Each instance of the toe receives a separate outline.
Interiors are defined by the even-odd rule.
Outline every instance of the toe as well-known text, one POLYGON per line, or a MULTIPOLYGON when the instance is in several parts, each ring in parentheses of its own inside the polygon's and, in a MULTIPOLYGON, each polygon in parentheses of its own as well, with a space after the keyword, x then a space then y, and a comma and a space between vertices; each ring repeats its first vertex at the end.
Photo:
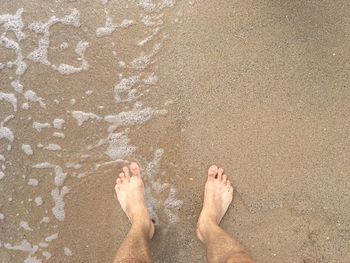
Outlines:
POLYGON ((226 185, 227 181, 227 175, 225 174, 223 174, 222 179, 223 184, 226 185))
POLYGON ((231 194, 229 195, 233 195, 233 190, 235 189, 231 186, 230 185, 228 192, 231 194))
POLYGON ((223 177, 222 175, 223 175, 224 170, 221 168, 218 169, 218 174, 217 179, 221 181, 222 181, 223 177))
POLYGON ((140 169, 139 165, 135 162, 132 162, 129 167, 130 167, 130 169, 132 176, 140 176, 140 169))
POLYGON ((129 168, 125 166, 124 168, 123 166, 123 171, 125 175, 125 178, 128 182, 130 179, 130 177, 129 168))
POLYGON ((212 165, 208 170, 208 180, 210 180, 214 179, 217 174, 218 170, 218 167, 216 165, 212 165))
POLYGON ((121 184, 121 179, 119 178, 116 179, 116 183, 117 185, 121 184))
POLYGON ((122 183, 125 179, 125 174, 123 172, 119 174, 120 182, 122 183))

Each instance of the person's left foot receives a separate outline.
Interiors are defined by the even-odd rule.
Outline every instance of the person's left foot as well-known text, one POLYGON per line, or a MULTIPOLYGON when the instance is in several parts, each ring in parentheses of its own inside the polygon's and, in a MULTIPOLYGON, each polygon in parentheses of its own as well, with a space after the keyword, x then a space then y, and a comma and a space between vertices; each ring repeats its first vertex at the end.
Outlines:
POLYGON ((140 174, 140 169, 137 163, 132 162, 129 167, 123 167, 123 172, 120 173, 116 181, 115 189, 119 203, 132 224, 141 226, 150 239, 152 238, 155 230, 154 225, 150 218, 147 208, 145 199, 144 186, 143 181, 140 174))

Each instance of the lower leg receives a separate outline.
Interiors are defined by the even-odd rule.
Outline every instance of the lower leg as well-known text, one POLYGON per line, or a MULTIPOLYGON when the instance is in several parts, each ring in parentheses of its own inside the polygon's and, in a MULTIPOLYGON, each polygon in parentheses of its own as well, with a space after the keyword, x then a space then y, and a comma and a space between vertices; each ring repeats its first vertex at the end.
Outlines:
POLYGON ((226 176, 221 168, 219 169, 215 166, 210 166, 208 173, 208 179, 205 188, 204 202, 202 211, 198 221, 197 230, 197 235, 198 237, 206 247, 207 251, 208 263, 251 263, 253 262, 249 255, 239 243, 238 241, 228 235, 223 229, 218 226, 232 201, 233 195, 233 188, 226 176))
POLYGON ((123 173, 120 174, 117 180, 115 188, 120 205, 128 217, 132 225, 127 235, 118 250, 115 258, 114 263, 126 262, 131 263, 152 262, 149 250, 149 240, 153 237, 154 231, 154 226, 149 216, 146 206, 144 194, 144 187, 140 173, 140 169, 136 163, 132 163, 130 166, 130 172, 128 167, 123 167, 123 173))

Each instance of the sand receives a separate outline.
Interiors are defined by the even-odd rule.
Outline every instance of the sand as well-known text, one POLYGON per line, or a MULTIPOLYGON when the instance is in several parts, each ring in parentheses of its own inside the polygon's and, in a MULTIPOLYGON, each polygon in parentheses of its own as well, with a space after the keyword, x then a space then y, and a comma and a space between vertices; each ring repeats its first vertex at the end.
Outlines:
POLYGON ((243 243, 257 262, 346 263, 350 257, 350 135, 350 69, 348 61, 350 54, 350 4, 346 1, 152 1, 60 1, 2 1, 0 9, 0 254, 0 262, 111 262, 130 225, 118 204, 113 190, 115 179, 120 169, 129 160, 136 160, 142 165, 149 208, 157 223, 157 231, 150 248, 155 262, 206 262, 204 248, 195 237, 196 220, 200 211, 207 167, 214 163, 223 167, 235 185, 234 201, 222 223, 224 229, 243 243))

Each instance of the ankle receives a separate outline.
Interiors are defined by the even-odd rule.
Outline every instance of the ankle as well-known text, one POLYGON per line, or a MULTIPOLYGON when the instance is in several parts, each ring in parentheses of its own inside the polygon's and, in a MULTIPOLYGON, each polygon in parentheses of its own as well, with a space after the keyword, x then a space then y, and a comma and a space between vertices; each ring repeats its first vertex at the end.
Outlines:
POLYGON ((149 219, 142 218, 142 219, 137 220, 133 220, 132 224, 132 228, 137 229, 137 230, 142 232, 146 237, 150 239, 153 237, 154 231, 154 223, 149 219))
POLYGON ((208 240, 210 235, 216 227, 219 227, 215 220, 208 218, 204 220, 202 220, 200 219, 197 224, 197 231, 196 229, 197 236, 200 240, 202 243, 206 243, 206 240, 208 240))

